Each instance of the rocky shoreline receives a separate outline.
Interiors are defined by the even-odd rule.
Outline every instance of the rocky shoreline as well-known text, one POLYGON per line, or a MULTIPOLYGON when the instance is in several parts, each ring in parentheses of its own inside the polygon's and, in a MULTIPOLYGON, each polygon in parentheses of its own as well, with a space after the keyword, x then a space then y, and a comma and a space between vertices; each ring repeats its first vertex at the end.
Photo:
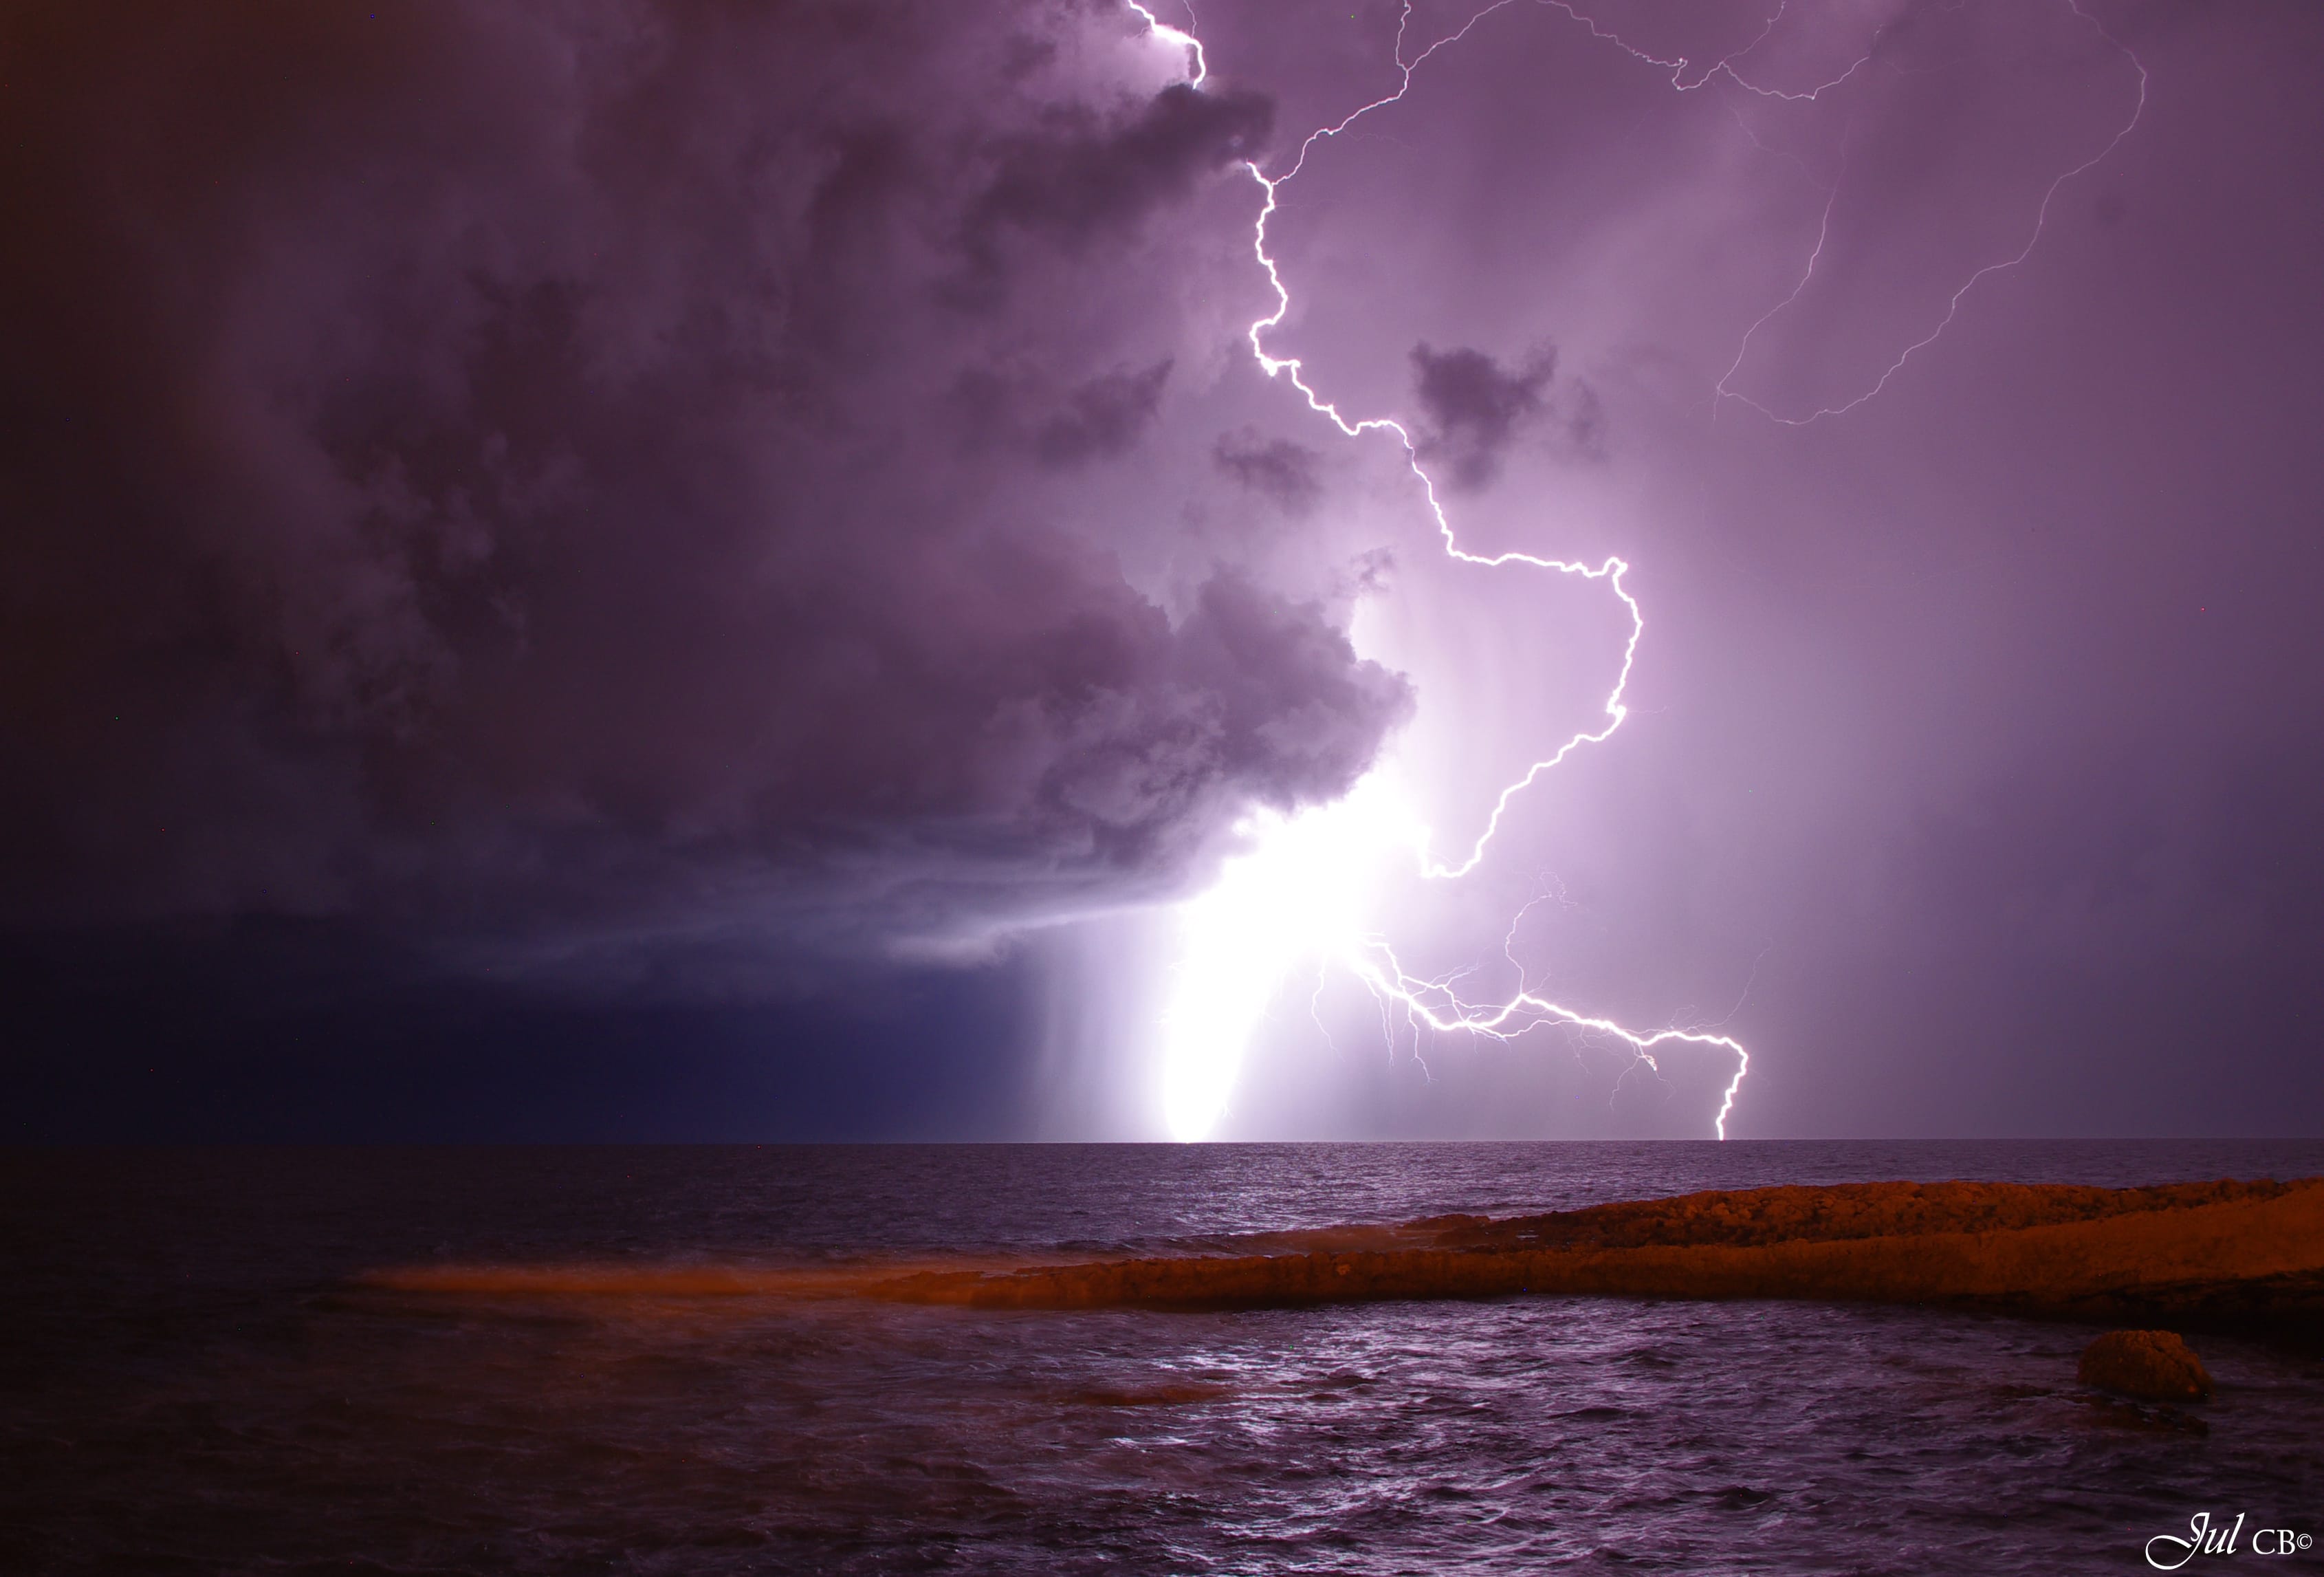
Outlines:
POLYGON ((2128 1189, 1957 1182, 1792 1186, 1701 1194, 1519 1218, 1440 1217, 1394 1227, 1328 1230, 1251 1240, 1251 1252, 1132 1259, 967 1270, 934 1269, 871 1279, 857 1290, 878 1299, 992 1309, 1246 1308, 1389 1299, 1493 1297, 1529 1293, 1675 1298, 1775 1298, 1952 1305, 2028 1315, 2233 1331, 2312 1342, 2324 1330, 2324 1177, 2291 1182, 2221 1182, 2128 1189))
POLYGON ((2252 1335, 2324 1355, 2324 1177, 2286 1182, 2217 1182, 2124 1189, 1964 1182, 1866 1184, 1711 1192, 1521 1217, 1441 1216, 1415 1222, 1250 1235, 1219 1241, 1214 1251, 1092 1259, 939 1260, 907 1266, 771 1266, 735 1262, 420 1265, 371 1271, 358 1284, 398 1292, 471 1296, 851 1298, 1000 1310, 1266 1308, 1366 1301, 1498 1297, 1527 1294, 1685 1299, 1784 1299, 1948 1305, 2026 1316, 2252 1335))

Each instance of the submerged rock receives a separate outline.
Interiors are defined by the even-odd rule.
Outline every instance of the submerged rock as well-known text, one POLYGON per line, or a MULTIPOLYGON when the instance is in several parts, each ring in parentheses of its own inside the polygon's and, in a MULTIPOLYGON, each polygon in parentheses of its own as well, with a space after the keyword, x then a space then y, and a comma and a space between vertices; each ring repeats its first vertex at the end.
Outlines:
POLYGON ((2178 1334, 2166 1331, 2134 1330, 2111 1332, 2098 1337, 2084 1351, 2078 1368, 2078 1379, 2085 1384, 2148 1401, 2183 1401, 2207 1399, 2213 1392, 2212 1381, 2200 1359, 2178 1334))

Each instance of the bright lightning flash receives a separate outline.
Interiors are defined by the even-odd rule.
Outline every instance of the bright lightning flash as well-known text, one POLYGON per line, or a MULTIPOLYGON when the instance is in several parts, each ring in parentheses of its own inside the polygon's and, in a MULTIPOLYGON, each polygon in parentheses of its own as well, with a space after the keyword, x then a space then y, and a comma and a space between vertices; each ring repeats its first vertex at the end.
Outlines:
MULTIPOLYGON (((1343 969, 1415 1027, 1508 1041, 1539 1028, 1562 1026, 1628 1047, 1637 1064, 1658 1074, 1657 1050, 1682 1045, 1732 1056, 1735 1065, 1712 1125, 1720 1140, 1749 1065, 1748 1050, 1730 1037, 1674 1028, 1642 1034, 1559 1003, 1525 988, 1500 1003, 1469 1002, 1452 980, 1423 980, 1408 973, 1387 942, 1355 927, 1381 870, 1381 855, 1412 852, 1426 879, 1460 879, 1479 866, 1513 798, 1582 746, 1607 741, 1628 715, 1624 699, 1645 619, 1623 579, 1630 566, 1616 556, 1596 566, 1515 552, 1483 557, 1462 549, 1408 429, 1387 416, 1351 420, 1305 380, 1301 360, 1270 354, 1266 339, 1288 316, 1293 300, 1268 247, 1268 225, 1314 147, 1405 97, 1420 65, 1517 0, 1493 0, 1456 30, 1406 58, 1413 0, 1404 0, 1393 58, 1401 77, 1395 91, 1309 134, 1286 172, 1270 178, 1253 161, 1244 166, 1263 194, 1252 250, 1276 296, 1276 309, 1250 324, 1247 336, 1256 362, 1269 377, 1285 379, 1347 438, 1384 432, 1400 444, 1449 557, 1486 568, 1521 567, 1603 582, 1630 616, 1622 662, 1596 727, 1575 733, 1500 791, 1480 835, 1455 863, 1436 856, 1430 835, 1403 809, 1376 770, 1341 802, 1286 817, 1265 813, 1244 826, 1250 852, 1228 861, 1215 887, 1178 908, 1181 950, 1163 1015, 1163 1106, 1168 1130, 1182 1140, 1204 1138, 1224 1115, 1250 1038, 1292 971, 1305 962, 1343 969)), ((1631 46, 1566 0, 1534 0, 1558 11, 1639 62, 1669 70, 1674 88, 1691 93, 1720 77, 1760 97, 1813 100, 1872 63, 1868 51, 1838 77, 1808 91, 1783 92, 1747 81, 1735 64, 1765 40, 1784 15, 1781 4, 1750 44, 1692 75, 1686 59, 1664 60, 1631 46)), ((2135 125, 2147 100, 2147 70, 2102 27, 2098 30, 2139 69, 2139 101, 2126 123, 2096 156, 2061 175, 2050 187, 2024 251, 1979 270, 1952 295, 1942 323, 1902 355, 1861 397, 1804 420, 1842 414, 1877 395, 1910 356, 1943 333, 1970 290, 1988 274, 2021 263, 2031 255, 2059 187, 2100 162, 2135 125)), ((1193 33, 1164 23, 1143 3, 1127 0, 1157 42, 1186 51, 1191 85, 1200 88, 1208 76, 1202 43, 1193 33)), ((1741 400, 1727 387, 1756 333, 1789 299, 1750 327, 1717 396, 1741 400)), ((1795 299, 1818 264, 1824 239, 1820 233, 1795 299)), ((2098 28, 2078 0, 2066 0, 2076 15, 2098 28)))
POLYGON ((1250 1036, 1293 972, 1314 964, 1368 972, 1368 940, 1356 927, 1381 880, 1416 848, 1420 829, 1380 775, 1375 772, 1340 801, 1290 816, 1261 811, 1241 828, 1249 851, 1226 862, 1214 886, 1175 910, 1180 948, 1163 1016, 1162 1103, 1167 1129, 1175 1139, 1197 1140, 1213 1131, 1225 1110, 1250 1036))
POLYGON ((1207 68, 1202 43, 1194 34, 1162 23, 1149 8, 1137 0, 1128 0, 1129 8, 1143 19, 1153 40, 1186 51, 1190 69, 1187 80, 1190 86, 1198 89, 1204 86, 1207 78, 1207 68))

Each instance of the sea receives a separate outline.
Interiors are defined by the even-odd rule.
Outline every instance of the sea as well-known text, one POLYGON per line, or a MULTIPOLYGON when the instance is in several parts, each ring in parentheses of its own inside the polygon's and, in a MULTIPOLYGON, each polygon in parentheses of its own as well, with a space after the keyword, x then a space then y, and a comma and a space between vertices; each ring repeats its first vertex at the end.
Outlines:
POLYGON ((975 1258, 1204 1251, 1250 1232, 1464 1213, 1523 1213, 1718 1187, 1955 1177, 2112 1185, 2324 1174, 2324 1141, 1877 1142, 0 1150, 0 1573, 156 1573, 1342 1572, 2019 1573, 2316 1570, 2324 1554, 2324 1361, 2310 1349, 2196 1335, 2218 1396, 2177 1410, 2110 1403, 2074 1379, 2091 1328, 1925 1308, 1526 1296, 1238 1312, 996 1312, 795 1297, 392 1291, 365 1274, 410 1265, 832 1267, 975 1258), (2238 1531, 2235 1554, 2181 1551, 2203 1517, 2238 1531))

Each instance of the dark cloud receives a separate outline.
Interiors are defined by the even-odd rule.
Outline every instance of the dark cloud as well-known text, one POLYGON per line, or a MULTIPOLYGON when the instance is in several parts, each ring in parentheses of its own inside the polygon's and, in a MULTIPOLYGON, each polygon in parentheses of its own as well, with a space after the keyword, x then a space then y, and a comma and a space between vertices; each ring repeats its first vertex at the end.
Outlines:
POLYGON ((1182 84, 1167 88, 1127 121, 1110 122, 1086 108, 1061 108, 1048 115, 1038 131, 1009 141, 991 181, 970 210, 969 231, 982 239, 1003 226, 1075 244, 1133 231, 1152 211, 1187 197, 1198 178, 1259 152, 1272 127, 1273 106, 1264 96, 1236 90, 1201 92, 1182 84))
POLYGON ((1051 106, 1037 129, 1003 140, 990 178, 961 222, 965 266, 943 284, 945 299, 964 309, 990 310, 1007 296, 1006 239, 1021 234, 1078 256, 1093 244, 1130 239, 1153 211, 1185 198, 1200 179, 1259 152, 1273 124, 1272 101, 1247 91, 1198 91, 1182 84, 1168 87, 1128 118, 1109 117, 1085 106, 1051 106))
POLYGON ((1355 655, 1316 605, 1222 574, 1175 614, 1123 579, 1106 500, 1031 503, 1019 458, 970 440, 955 392, 982 377, 1068 392, 1030 444, 1055 466, 1120 452, 1151 418, 1171 364, 1049 323, 1058 290, 1084 291, 1084 320, 1135 271, 1138 225, 1264 134, 1265 100, 1170 89, 1142 102, 1061 78, 1047 12, 979 18, 908 3, 698 7, 608 0, 518 11, 447 1, 382 8, 16 5, 0 24, 14 88, 0 106, 1 280, 17 327, 0 374, 0 911, 17 923, 198 914, 344 916, 551 948, 554 938, 881 936, 961 927, 1167 889, 1247 803, 1297 804, 1344 790, 1409 704, 1403 682, 1355 655), (950 286, 1041 270, 1042 290, 1001 290, 964 315, 950 286))
POLYGON ((1154 416, 1173 364, 1166 359, 1138 372, 1115 371, 1084 383, 1071 392, 1064 410, 1045 422, 1035 438, 1035 453, 1047 464, 1067 466, 1121 454, 1133 446, 1154 416))
POLYGON ((1595 389, 1588 382, 1576 379, 1572 392, 1559 414, 1558 426, 1565 452, 1573 457, 1591 461, 1603 461, 1606 457, 1605 439, 1607 420, 1603 405, 1595 389))
POLYGON ((1321 499, 1322 488, 1316 453, 1286 439, 1264 440, 1254 431, 1222 434, 1212 451, 1215 466, 1240 484, 1262 495, 1287 512, 1303 516, 1312 512, 1321 499))
POLYGON ((1423 461, 1443 466, 1454 488, 1470 492, 1490 484, 1509 447, 1536 427, 1554 422, 1557 436, 1575 453, 1593 456, 1602 455, 1603 413, 1594 391, 1578 383, 1571 411, 1561 414, 1549 393, 1556 372, 1555 350, 1545 349, 1512 371, 1481 351, 1462 346, 1440 352, 1423 342, 1411 351, 1416 392, 1424 417, 1418 444, 1423 461))
POLYGON ((1481 351, 1462 346, 1438 353, 1424 341, 1411 351, 1416 391, 1425 424, 1419 446, 1424 460, 1443 462, 1456 488, 1475 489, 1488 484, 1498 473, 1502 454, 1526 427, 1546 415, 1550 408, 1546 391, 1554 375, 1554 353, 1544 353, 1517 371, 1509 371, 1481 351))
POLYGON ((1032 460, 1050 470, 1070 471, 1096 461, 1117 457, 1134 449, 1155 422, 1175 362, 1167 356, 1138 369, 1119 366, 1061 390, 1051 378, 979 365, 963 370, 948 396, 945 420, 955 426, 965 450, 1032 460))

